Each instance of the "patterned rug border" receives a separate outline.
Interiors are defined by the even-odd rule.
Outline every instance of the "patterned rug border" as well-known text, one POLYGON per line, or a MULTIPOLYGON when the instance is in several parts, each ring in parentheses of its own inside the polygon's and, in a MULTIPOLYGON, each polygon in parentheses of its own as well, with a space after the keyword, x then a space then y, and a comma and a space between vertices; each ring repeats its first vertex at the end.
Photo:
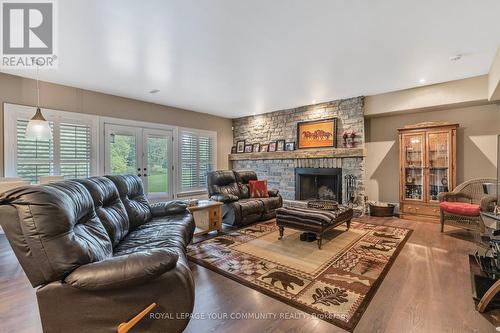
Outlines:
MULTIPOLYGON (((402 250, 411 236, 414 230, 406 227, 387 225, 390 227, 409 230, 382 271, 379 277, 370 289, 361 303, 358 309, 348 323, 338 319, 321 316, 321 319, 345 330, 353 332, 374 296, 402 250)), ((297 309, 312 315, 322 315, 321 311, 316 311, 302 304, 289 299, 257 285, 236 275, 227 272, 215 266, 200 259, 194 258, 188 255, 188 260, 194 263, 211 270, 223 276, 252 289, 260 292, 265 295, 280 301, 297 309)), ((197 244, 228 234, 222 233, 191 244, 197 244)), ((353 221, 364 224, 379 226, 378 224, 368 223, 353 219, 353 221)), ((249 227, 250 225, 230 231, 232 232, 249 227)), ((260 223, 255 223, 255 225, 260 223)))

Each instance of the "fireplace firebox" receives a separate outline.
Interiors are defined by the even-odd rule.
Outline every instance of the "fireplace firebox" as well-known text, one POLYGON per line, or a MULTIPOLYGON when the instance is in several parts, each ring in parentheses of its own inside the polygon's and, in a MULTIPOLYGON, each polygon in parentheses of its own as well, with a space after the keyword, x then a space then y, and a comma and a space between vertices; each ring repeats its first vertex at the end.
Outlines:
POLYGON ((295 168, 295 200, 302 200, 319 199, 328 200, 334 200, 342 204, 342 168, 295 168))

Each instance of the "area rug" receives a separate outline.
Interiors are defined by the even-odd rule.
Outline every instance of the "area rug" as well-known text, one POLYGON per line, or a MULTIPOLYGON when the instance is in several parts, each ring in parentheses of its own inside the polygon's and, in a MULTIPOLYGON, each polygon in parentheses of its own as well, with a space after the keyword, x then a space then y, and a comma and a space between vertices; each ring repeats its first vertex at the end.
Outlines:
POLYGON ((274 219, 244 228, 191 245, 188 249, 189 260, 230 278, 349 331, 353 330, 389 269, 411 233, 411 229, 370 224, 353 221, 349 230, 342 225, 326 233, 323 239, 322 250, 317 249, 317 242, 304 242, 299 239, 301 232, 285 228, 284 239, 278 240, 279 231, 274 219))

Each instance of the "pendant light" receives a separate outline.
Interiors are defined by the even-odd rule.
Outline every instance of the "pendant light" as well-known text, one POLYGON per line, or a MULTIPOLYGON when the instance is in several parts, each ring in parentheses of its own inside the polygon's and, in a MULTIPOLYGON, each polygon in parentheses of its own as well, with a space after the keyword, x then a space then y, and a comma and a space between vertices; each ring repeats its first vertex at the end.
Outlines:
POLYGON ((37 90, 37 103, 36 112, 34 116, 28 122, 25 134, 25 138, 29 140, 48 141, 52 139, 52 131, 49 123, 44 117, 42 113, 40 108, 39 95, 39 91, 38 64, 37 66, 36 88, 37 90))

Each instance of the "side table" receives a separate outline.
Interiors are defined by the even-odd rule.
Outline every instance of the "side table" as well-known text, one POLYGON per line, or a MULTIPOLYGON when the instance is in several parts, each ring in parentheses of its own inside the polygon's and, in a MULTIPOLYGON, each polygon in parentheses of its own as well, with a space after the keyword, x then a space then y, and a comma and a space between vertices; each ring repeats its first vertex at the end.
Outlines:
POLYGON ((193 215, 196 225, 196 229, 194 235, 200 235, 208 233, 212 231, 217 231, 219 234, 222 230, 222 207, 223 203, 215 201, 209 200, 200 200, 197 205, 191 206, 187 208, 193 215))

